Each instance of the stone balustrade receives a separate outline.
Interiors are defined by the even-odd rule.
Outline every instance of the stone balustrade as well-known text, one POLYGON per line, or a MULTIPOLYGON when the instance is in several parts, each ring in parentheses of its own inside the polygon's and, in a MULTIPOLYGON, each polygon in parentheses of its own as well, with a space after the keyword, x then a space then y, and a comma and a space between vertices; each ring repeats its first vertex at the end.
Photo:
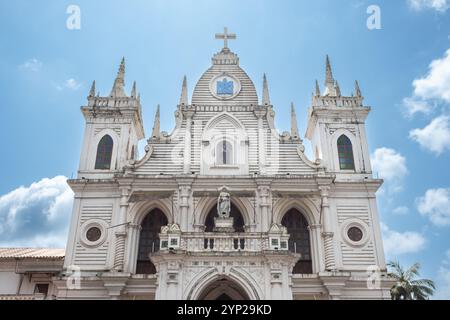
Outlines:
POLYGON ((325 107, 333 106, 340 107, 362 107, 362 98, 356 97, 346 97, 342 96, 336 97, 321 96, 319 97, 313 97, 313 104, 314 106, 325 107))
POLYGON ((284 235, 281 239, 278 235, 271 235, 267 233, 229 233, 208 232, 204 233, 190 233, 168 234, 161 234, 161 245, 160 250, 163 251, 171 249, 197 253, 202 252, 259 252, 267 250, 274 250, 287 251, 287 241, 288 235, 284 235))

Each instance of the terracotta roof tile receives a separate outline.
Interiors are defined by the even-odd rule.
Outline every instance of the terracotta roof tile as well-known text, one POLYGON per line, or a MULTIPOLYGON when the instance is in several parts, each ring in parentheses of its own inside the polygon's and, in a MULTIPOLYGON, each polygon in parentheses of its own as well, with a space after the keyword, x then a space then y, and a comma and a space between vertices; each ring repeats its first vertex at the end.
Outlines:
POLYGON ((65 249, 36 248, 0 248, 0 259, 60 259, 64 259, 65 253, 65 249))

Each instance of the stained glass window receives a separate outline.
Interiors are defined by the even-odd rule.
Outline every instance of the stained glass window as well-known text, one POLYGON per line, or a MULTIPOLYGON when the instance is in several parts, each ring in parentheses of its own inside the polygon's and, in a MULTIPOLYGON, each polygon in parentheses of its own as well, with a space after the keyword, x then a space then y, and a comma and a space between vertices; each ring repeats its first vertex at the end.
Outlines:
POLYGON ((228 81, 227 78, 223 78, 222 82, 221 80, 217 81, 217 90, 216 88, 217 95, 233 95, 234 91, 233 85, 233 81, 228 81))
POLYGON ((353 152, 352 148, 352 144, 350 140, 346 135, 341 135, 343 136, 340 136, 337 142, 338 149, 338 153, 340 169, 343 170, 355 170, 353 152))
POLYGON ((98 145, 96 158, 95 169, 110 169, 111 165, 112 152, 113 148, 113 142, 112 138, 108 135, 104 135, 106 136, 103 136, 98 145))

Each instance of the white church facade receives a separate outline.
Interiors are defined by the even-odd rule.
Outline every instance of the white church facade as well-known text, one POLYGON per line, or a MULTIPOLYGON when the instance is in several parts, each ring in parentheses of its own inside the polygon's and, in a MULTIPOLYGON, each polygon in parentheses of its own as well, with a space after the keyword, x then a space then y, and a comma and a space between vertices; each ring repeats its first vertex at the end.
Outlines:
POLYGON ((186 77, 183 81, 180 100, 175 110, 175 128, 169 133, 160 131, 160 110, 158 106, 151 135, 148 139, 143 157, 137 158, 138 142, 145 138, 140 97, 134 84, 129 95, 125 90, 125 60, 121 64, 111 92, 108 96, 97 95, 94 81, 86 104, 81 110, 86 122, 77 179, 67 180, 75 195, 68 241, 60 271, 48 278, 55 299, 178 299, 187 300, 210 299, 255 300, 288 299, 389 299, 392 282, 387 276, 375 193, 383 182, 373 177, 365 128, 365 121, 371 109, 363 104, 363 98, 357 82, 352 96, 342 96, 338 83, 333 76, 330 61, 326 59, 325 87, 321 88, 317 82, 309 110, 306 137, 311 143, 314 159, 308 160, 298 127, 295 106, 291 106, 291 131, 279 133, 274 125, 275 109, 270 100, 268 81, 263 77, 262 96, 260 100, 253 82, 241 67, 238 56, 229 49, 227 40, 237 38, 226 30, 216 38, 225 40, 223 48, 212 57, 212 65, 199 79, 189 100, 186 77))

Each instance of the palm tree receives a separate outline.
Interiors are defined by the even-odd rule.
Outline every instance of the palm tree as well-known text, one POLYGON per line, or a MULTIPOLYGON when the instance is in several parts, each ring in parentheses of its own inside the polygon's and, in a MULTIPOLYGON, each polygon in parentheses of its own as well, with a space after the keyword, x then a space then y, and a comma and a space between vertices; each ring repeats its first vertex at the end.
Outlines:
POLYGON ((394 262, 390 261, 387 266, 393 269, 389 274, 390 277, 396 280, 396 282, 391 289, 391 296, 392 300, 426 300, 433 295, 435 289, 435 285, 433 281, 428 279, 416 279, 419 275, 420 264, 418 263, 413 264, 409 269, 405 270, 398 261, 394 262))

